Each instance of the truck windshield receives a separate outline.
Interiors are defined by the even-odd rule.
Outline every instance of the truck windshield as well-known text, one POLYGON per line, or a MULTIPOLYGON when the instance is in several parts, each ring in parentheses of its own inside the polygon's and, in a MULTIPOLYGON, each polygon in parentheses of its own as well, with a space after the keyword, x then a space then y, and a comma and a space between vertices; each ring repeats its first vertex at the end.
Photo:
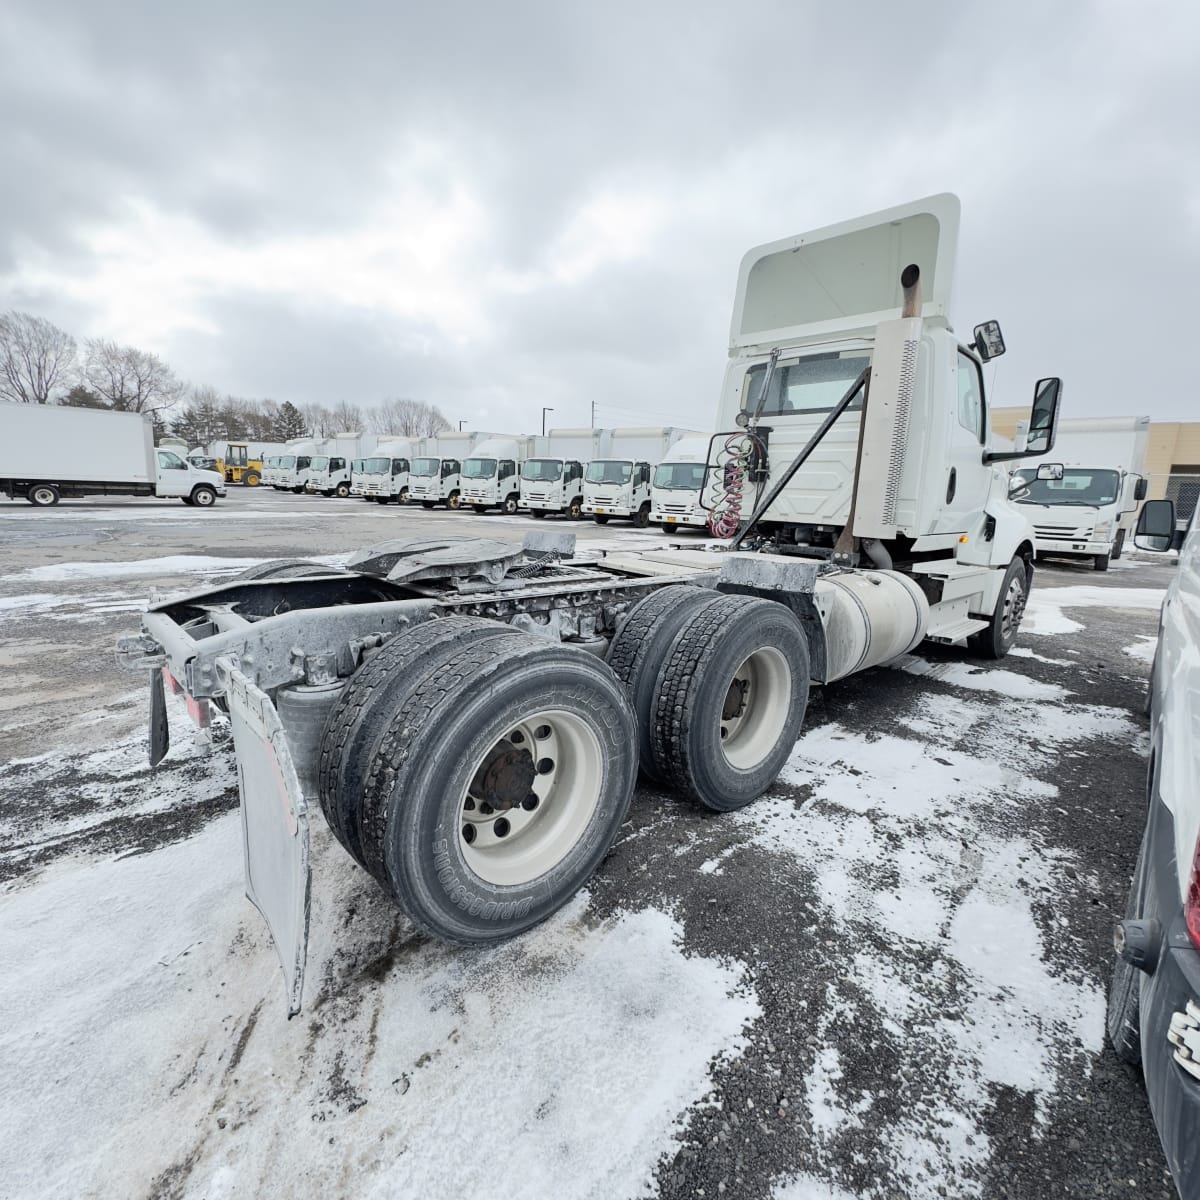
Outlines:
MULTIPOLYGON (((857 377, 870 362, 870 353, 864 349, 837 353, 826 353, 779 361, 772 377, 769 395, 765 399, 761 411, 763 415, 778 415, 823 412, 833 409, 857 377)), ((767 363, 759 363, 748 370, 743 384, 742 409, 752 413, 758 411, 761 390, 765 379, 767 363)), ((861 394, 850 405, 851 410, 861 409, 861 394)))
POLYGON ((373 457, 362 461, 361 473, 370 474, 382 474, 388 472, 391 460, 384 457, 373 457))
POLYGON ((702 484, 705 468, 704 463, 660 463, 655 470, 653 487, 668 490, 699 490, 702 484))
POLYGON ((316 456, 310 459, 310 466, 311 470, 319 472, 327 469, 330 461, 328 456, 316 456))
POLYGON ((492 478, 496 475, 497 460, 493 458, 470 458, 463 463, 462 474, 463 478, 474 479, 492 478))
POLYGON ((281 456, 277 461, 277 466, 281 468, 290 469, 296 465, 296 458, 292 455, 287 456, 281 456))
POLYGON ((632 461, 595 460, 589 463, 585 476, 586 482, 600 484, 624 484, 629 482, 632 474, 632 461))
POLYGON ((1120 482, 1118 471, 1107 469, 1100 470, 1067 468, 1061 480, 1037 480, 1036 469, 1023 469, 1013 474, 1021 479, 1029 491, 1013 497, 1016 503, 1061 506, 1101 506, 1114 503, 1119 496, 1120 482))
POLYGON ((412 460, 410 475, 421 477, 431 477, 438 474, 440 466, 440 459, 433 457, 423 457, 412 460))
POLYGON ((562 475, 562 460, 552 459, 529 459, 522 465, 521 477, 526 480, 537 482, 546 482, 557 481, 562 475))

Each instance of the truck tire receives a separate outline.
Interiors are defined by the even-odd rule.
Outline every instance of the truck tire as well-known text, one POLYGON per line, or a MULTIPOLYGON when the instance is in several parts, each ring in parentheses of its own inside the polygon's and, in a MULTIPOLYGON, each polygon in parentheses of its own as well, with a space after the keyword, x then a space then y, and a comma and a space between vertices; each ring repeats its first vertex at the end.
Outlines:
POLYGON ((989 623, 988 628, 968 637, 968 645, 971 650, 983 657, 996 660, 1004 658, 1015 642, 1029 593, 1031 571, 1023 559, 1018 557, 1013 559, 1006 571, 994 612, 989 623))
POLYGON ((506 515, 516 515, 519 507, 519 498, 514 495, 509 495, 504 500, 501 506, 502 512, 506 515))
POLYGON ((1103 572, 1108 570, 1110 565, 1111 553, 1095 556, 1094 561, 1094 571, 1103 572))
POLYGON ((645 528, 649 525, 650 507, 648 502, 642 505, 633 516, 633 523, 636 528, 645 528))
POLYGON ((381 505, 388 505, 391 500, 391 496, 379 496, 375 498, 377 503, 381 505))
POLYGON ((366 865, 420 930, 448 941, 477 945, 508 938, 548 918, 580 889, 609 851, 627 811, 636 777, 636 721, 623 691, 607 666, 586 652, 529 635, 511 634, 470 646, 440 664, 435 675, 397 680, 392 718, 375 751, 361 793, 360 825, 366 865))
POLYGON ((583 504, 582 497, 576 497, 570 503, 567 510, 567 515, 570 520, 579 520, 583 517, 582 506, 583 504))
POLYGON ((397 499, 398 503, 402 505, 407 505, 409 502, 409 489, 406 487, 399 492, 397 499))
POLYGON ((483 515, 487 513, 488 509, 486 505, 472 505, 473 511, 477 514, 483 515))
POLYGON ((547 511, 538 509, 530 509, 530 516, 534 519, 544 519, 547 511))
POLYGON ((654 761, 669 784, 714 811, 736 811, 760 796, 776 778, 792 750, 803 723, 809 691, 810 669, 807 639, 799 619, 782 604, 750 596, 725 595, 696 612, 671 641, 654 690, 652 735, 654 761))
POLYGON ((246 487, 258 487, 261 482, 261 477, 256 471, 248 471, 243 477, 243 482, 246 487))
POLYGON ((216 503, 217 494, 214 488, 205 484, 198 484, 192 491, 189 499, 192 505, 203 508, 212 506, 216 503))
POLYGON ((652 734, 654 689, 663 666, 666 652, 685 621, 693 619, 699 609, 720 599, 720 595, 708 589, 684 584, 674 584, 657 589, 635 606, 620 627, 609 648, 606 661, 625 688, 638 720, 639 765, 642 773, 649 781, 661 783, 665 780, 663 770, 655 760, 652 734))
MULTIPOLYGON (((1137 1067, 1141 1065, 1140 1023, 1140 971, 1118 955, 1114 963, 1107 1000, 1106 1015, 1106 1033, 1117 1057, 1130 1066, 1137 1067)), ((1144 872, 1147 835, 1144 834, 1126 903, 1124 915, 1126 919, 1136 919, 1140 916, 1142 883, 1144 872)))
POLYGON ((57 505, 60 499, 59 487, 50 483, 38 483, 30 487, 25 495, 31 504, 37 507, 49 507, 57 505))
POLYGON ((358 813, 363 783, 376 744, 394 714, 397 689, 416 676, 425 679, 436 675, 444 661, 459 654, 464 647, 488 638, 512 634, 511 628, 497 621, 457 616, 425 622, 390 639, 350 678, 328 715, 321 738, 318 765, 318 796, 325 819, 341 844, 360 864, 364 863, 358 813))
POLYGON ((302 495, 307 489, 303 486, 293 486, 290 490, 297 495, 302 495))
POLYGON ((1110 556, 1112 560, 1119 560, 1122 554, 1126 533, 1125 528, 1120 528, 1117 533, 1110 556))
POLYGON ((595 514, 593 517, 594 522, 599 525, 605 525, 609 522, 610 518, 608 515, 595 514))
POLYGON ((337 485, 335 491, 337 498, 348 498, 350 494, 350 484, 343 482, 337 485))
POLYGON ((435 506, 435 502, 426 500, 421 502, 424 509, 428 510, 432 510, 435 506))
POLYGON ((453 491, 447 499, 447 506, 449 509, 458 510, 461 506, 461 499, 459 491, 453 491))

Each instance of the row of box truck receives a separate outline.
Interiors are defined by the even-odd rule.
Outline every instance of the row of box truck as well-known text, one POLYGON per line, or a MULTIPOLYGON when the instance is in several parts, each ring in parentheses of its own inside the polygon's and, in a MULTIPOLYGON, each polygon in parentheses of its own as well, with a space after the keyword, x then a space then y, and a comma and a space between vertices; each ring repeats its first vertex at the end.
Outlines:
POLYGON ((263 482, 279 490, 360 497, 383 504, 396 503, 513 514, 525 510, 537 519, 553 513, 577 519, 590 516, 599 524, 617 518, 642 526, 656 523, 668 528, 706 525, 707 515, 699 500, 711 438, 683 428, 554 429, 544 436, 457 431, 420 438, 368 438, 351 433, 324 440, 294 439, 283 453, 265 459, 263 482))

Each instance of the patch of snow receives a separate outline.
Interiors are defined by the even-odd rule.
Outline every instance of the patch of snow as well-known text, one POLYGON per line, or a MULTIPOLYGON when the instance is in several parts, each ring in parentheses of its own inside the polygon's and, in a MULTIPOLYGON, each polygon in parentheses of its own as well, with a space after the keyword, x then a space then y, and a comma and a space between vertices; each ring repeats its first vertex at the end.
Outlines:
POLYGON ((122 860, 61 863, 45 872, 37 887, 0 896, 0 1005, 5 1013, 0 1050, 11 1084, 0 1092, 0 1168, 6 1189, 24 1197, 76 1194, 81 1180, 103 1180, 108 1195, 141 1195, 167 1187, 181 1197, 336 1194, 579 1198, 636 1194, 648 1186, 659 1157, 676 1146, 681 1113, 710 1089, 712 1064, 744 1047, 744 1026, 760 1012, 739 966, 681 952, 679 925, 664 913, 650 909, 595 924, 582 897, 535 932, 492 950, 449 948, 406 933, 397 913, 327 835, 315 837, 314 923, 306 1014, 287 1022, 280 974, 264 926, 242 895, 239 816, 231 812, 186 841, 122 860), (481 1123, 491 1128, 495 1118, 520 1133, 504 1139, 504 1153, 479 1152, 481 1123))
POLYGON ((1057 685, 1042 683, 1017 673, 1001 669, 977 667, 965 662, 949 661, 934 663, 914 655, 905 655, 886 665, 916 676, 935 679, 940 682, 971 690, 992 692, 996 694, 1026 700, 1054 700, 1061 699, 1071 694, 1068 690, 1057 685))
POLYGON ((46 611, 69 602, 69 597, 48 593, 29 593, 31 594, 0 597, 0 611, 13 612, 27 610, 46 611))
POLYGON ((1026 658, 1057 666, 1071 666, 1075 665, 1072 660, 1051 658, 1040 654, 1027 647, 1017 646, 1009 649, 1008 656, 1026 658))
POLYGON ((1158 639, 1155 635, 1139 635, 1139 642, 1123 648, 1122 653, 1145 663, 1152 664, 1156 652, 1158 639))
POLYGON ((1085 625, 1064 615, 1063 610, 1094 607, 1113 609, 1125 608, 1157 610, 1161 607, 1165 589, 1149 588, 1121 588, 1080 585, 1054 588, 1034 587, 1030 594, 1021 625, 1021 632, 1039 635, 1049 635, 1079 632, 1085 625))

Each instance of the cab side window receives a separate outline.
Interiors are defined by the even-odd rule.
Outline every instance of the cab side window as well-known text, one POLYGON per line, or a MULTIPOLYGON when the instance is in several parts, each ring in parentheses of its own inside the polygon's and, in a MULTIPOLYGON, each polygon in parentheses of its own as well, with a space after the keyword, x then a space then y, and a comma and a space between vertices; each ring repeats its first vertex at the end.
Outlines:
POLYGON ((178 455, 168 450, 158 450, 158 459, 160 468, 167 469, 187 469, 187 463, 182 460, 178 455))
POLYGON ((580 463, 572 461, 565 464, 567 465, 565 480, 569 482, 581 476, 582 472, 582 467, 580 463))
POLYGON ((982 443, 984 439, 984 394, 981 366, 972 358, 960 350, 957 361, 958 415, 958 423, 973 434, 982 443))
POLYGON ((637 479, 639 483, 644 484, 648 483, 650 478, 650 468, 648 463, 639 463, 637 479))
POLYGON ((512 460, 501 460, 499 464, 499 477, 503 479, 515 473, 515 462, 512 460))

